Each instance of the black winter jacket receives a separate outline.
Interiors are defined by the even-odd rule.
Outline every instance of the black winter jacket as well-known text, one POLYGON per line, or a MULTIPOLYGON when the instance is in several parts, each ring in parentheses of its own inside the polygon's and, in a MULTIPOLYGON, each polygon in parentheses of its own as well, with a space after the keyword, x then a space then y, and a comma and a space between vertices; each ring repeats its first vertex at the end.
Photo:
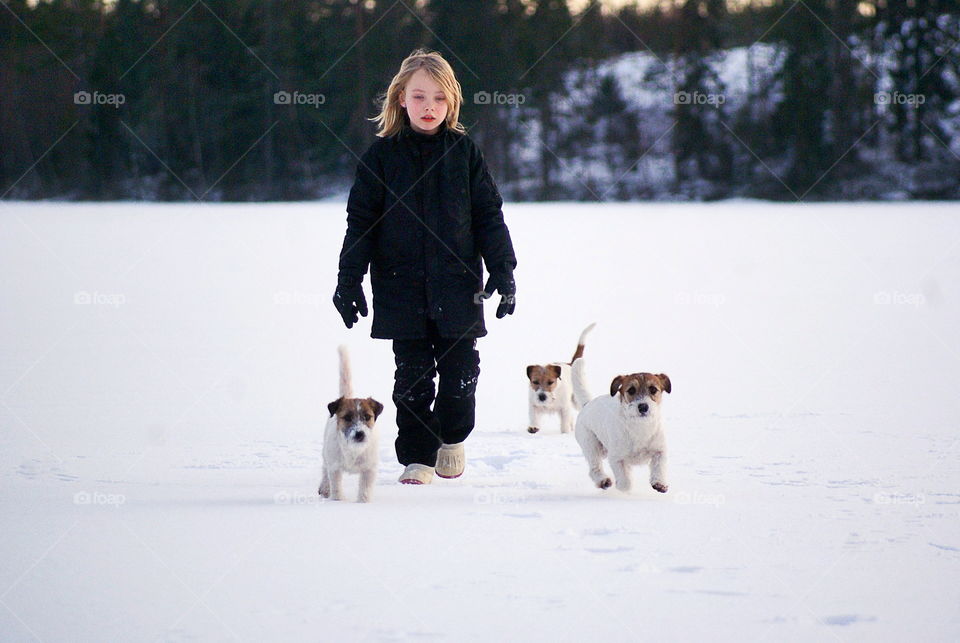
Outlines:
POLYGON ((441 130, 431 136, 414 131, 407 122, 399 133, 376 140, 361 158, 347 204, 347 228, 339 263, 339 283, 360 283, 369 265, 373 292, 373 319, 371 337, 389 339, 415 339, 427 337, 427 318, 434 319, 443 338, 478 337, 486 335, 482 302, 476 295, 483 289, 483 259, 490 273, 512 272, 517 263, 508 229, 504 222, 501 197, 478 147, 468 136, 441 126, 441 130))

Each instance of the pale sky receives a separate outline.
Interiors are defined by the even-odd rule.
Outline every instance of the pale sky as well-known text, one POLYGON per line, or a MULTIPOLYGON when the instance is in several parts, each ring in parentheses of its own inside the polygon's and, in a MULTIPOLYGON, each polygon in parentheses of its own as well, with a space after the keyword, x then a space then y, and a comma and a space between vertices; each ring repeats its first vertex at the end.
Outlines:
MULTIPOLYGON (((567 0, 572 13, 578 13, 593 2, 597 1, 605 7, 614 8, 618 8, 625 5, 636 4, 643 9, 649 8, 659 4, 666 6, 682 3, 685 0, 567 0)), ((733 9, 751 4, 759 6, 764 5, 771 5, 776 0, 727 0, 728 6, 733 9)), ((115 4, 117 0, 99 0, 103 5, 110 6, 115 4)), ((45 0, 27 0, 28 6, 35 6, 45 0)))
MULTIPOLYGON (((684 0, 598 0, 603 6, 614 8, 636 3, 642 8, 648 8, 660 3, 666 6, 672 4, 678 4, 684 0)), ((568 5, 573 13, 577 13, 591 4, 595 0, 568 0, 568 5)), ((772 4, 773 0, 728 0, 728 5, 734 7, 739 4, 746 5, 752 2, 757 5, 772 4)), ((117 0, 101 0, 102 4, 108 6, 115 4, 117 0)), ((42 0, 28 0, 28 6, 36 6, 42 0)))
MULTIPOLYGON (((594 0, 568 0, 568 4, 572 12, 577 13, 590 4, 594 0)), ((601 3, 609 7, 616 8, 627 4, 631 4, 631 0, 601 0, 601 3)), ((654 6, 658 0, 638 0, 641 7, 648 6, 654 6)))
MULTIPOLYGON (((644 9, 655 6, 660 3, 667 7, 671 4, 679 4, 683 0, 600 0, 601 4, 611 8, 615 8, 631 4, 637 4, 644 9)), ((571 11, 575 13, 590 5, 593 0, 568 0, 571 11)), ((728 0, 728 6, 734 8, 738 5, 746 5, 750 4, 751 0, 728 0)), ((752 0, 753 4, 757 5, 772 4, 773 0, 752 0)))

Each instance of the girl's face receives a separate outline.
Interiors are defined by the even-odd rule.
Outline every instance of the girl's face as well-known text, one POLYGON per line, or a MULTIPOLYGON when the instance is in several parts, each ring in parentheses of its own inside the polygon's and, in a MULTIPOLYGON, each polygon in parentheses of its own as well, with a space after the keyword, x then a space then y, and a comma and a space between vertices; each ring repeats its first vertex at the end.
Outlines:
POLYGON ((432 134, 436 132, 447 115, 448 106, 445 95, 442 89, 424 69, 418 69, 409 79, 400 97, 400 105, 406 109, 411 126, 415 131, 426 134, 432 134))

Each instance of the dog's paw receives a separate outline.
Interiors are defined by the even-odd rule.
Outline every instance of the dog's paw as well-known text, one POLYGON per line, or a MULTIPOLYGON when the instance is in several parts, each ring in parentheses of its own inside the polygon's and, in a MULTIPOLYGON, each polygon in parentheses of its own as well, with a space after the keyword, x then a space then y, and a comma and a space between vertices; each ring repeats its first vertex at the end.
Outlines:
POLYGON ((327 488, 323 485, 321 485, 318 490, 319 495, 324 498, 328 498, 330 494, 329 493, 329 489, 327 488))
POLYGON ((527 429, 529 433, 534 434, 538 432, 539 430, 539 428, 535 427, 528 427, 528 429, 527 429))
POLYGON ((610 478, 605 478, 596 484, 601 489, 607 489, 612 486, 613 482, 610 478))
POLYGON ((625 492, 629 492, 631 489, 631 482, 624 480, 616 480, 616 488, 621 491, 625 492))
POLYGON ((668 489, 668 485, 663 483, 657 482, 651 484, 652 488, 661 493, 666 493, 668 489))

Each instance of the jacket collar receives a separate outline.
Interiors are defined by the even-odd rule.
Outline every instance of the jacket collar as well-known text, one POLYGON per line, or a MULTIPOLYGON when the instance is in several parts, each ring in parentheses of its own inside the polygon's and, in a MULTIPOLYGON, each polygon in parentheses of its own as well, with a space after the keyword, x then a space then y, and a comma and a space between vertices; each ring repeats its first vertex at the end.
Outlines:
POLYGON ((411 127, 408 119, 405 119, 404 125, 400 131, 400 138, 419 143, 428 143, 442 140, 448 128, 445 120, 441 123, 437 132, 433 134, 425 134, 418 132, 411 127))

